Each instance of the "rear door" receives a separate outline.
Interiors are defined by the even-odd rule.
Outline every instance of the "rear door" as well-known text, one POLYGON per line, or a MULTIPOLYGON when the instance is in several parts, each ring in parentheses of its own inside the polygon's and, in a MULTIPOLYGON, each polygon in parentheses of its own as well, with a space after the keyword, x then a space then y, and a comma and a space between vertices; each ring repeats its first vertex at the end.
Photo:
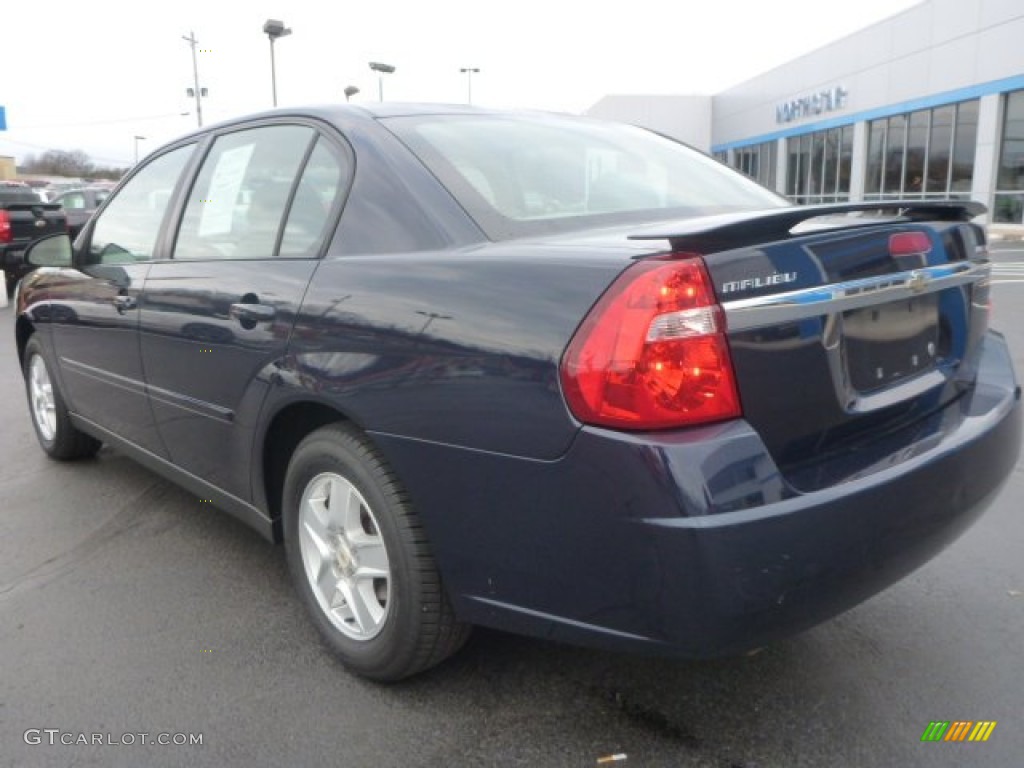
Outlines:
POLYGON ((214 139, 187 200, 171 259, 152 266, 141 299, 141 351, 153 412, 173 463, 238 497, 249 499, 249 454, 259 408, 274 371, 273 363, 284 354, 295 317, 340 208, 341 194, 353 166, 343 147, 325 138, 311 125, 276 123, 227 132, 214 139))

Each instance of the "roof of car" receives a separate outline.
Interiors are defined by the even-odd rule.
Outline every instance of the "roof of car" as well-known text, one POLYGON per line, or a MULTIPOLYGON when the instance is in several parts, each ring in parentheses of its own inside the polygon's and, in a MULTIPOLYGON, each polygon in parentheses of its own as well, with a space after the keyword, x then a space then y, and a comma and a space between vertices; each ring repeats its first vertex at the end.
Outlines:
POLYGON ((318 104, 279 108, 248 114, 202 127, 183 136, 174 142, 190 137, 203 135, 212 131, 257 120, 279 117, 309 117, 335 123, 350 123, 354 121, 405 116, 489 114, 541 114, 536 111, 522 110, 497 110, 462 104, 399 102, 366 102, 357 104, 318 104))

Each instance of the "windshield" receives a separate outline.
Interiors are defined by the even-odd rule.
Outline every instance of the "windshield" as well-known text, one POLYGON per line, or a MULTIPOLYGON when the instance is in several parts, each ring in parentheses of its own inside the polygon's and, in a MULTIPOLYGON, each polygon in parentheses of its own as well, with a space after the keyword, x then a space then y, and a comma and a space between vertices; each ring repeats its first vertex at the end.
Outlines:
POLYGON ((492 239, 497 239, 599 226, 787 206, 787 201, 745 177, 693 149, 649 131, 631 126, 583 119, 543 115, 508 116, 483 114, 385 118, 384 123, 418 156, 492 239))

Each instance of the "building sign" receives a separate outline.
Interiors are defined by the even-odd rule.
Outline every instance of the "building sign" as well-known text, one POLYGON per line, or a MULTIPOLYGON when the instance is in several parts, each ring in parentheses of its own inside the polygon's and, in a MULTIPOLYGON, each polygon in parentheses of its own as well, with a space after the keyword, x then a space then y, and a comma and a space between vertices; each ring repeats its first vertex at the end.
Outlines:
POLYGON ((845 107, 848 92, 845 88, 837 86, 831 89, 782 103, 776 106, 776 117, 777 123, 788 123, 802 118, 839 110, 845 107))

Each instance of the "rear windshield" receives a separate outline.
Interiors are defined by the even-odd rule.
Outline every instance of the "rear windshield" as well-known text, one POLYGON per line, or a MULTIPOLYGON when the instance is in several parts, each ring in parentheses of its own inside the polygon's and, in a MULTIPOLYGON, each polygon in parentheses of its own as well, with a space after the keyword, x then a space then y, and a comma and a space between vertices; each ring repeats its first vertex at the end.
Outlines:
POLYGON ((41 202, 39 196, 29 188, 7 187, 8 188, 0 187, 0 203, 37 203, 41 202))
POLYGON ((786 206, 788 201, 697 151, 649 131, 625 125, 576 118, 542 115, 448 115, 385 118, 383 122, 418 156, 493 240, 598 226, 786 206))

